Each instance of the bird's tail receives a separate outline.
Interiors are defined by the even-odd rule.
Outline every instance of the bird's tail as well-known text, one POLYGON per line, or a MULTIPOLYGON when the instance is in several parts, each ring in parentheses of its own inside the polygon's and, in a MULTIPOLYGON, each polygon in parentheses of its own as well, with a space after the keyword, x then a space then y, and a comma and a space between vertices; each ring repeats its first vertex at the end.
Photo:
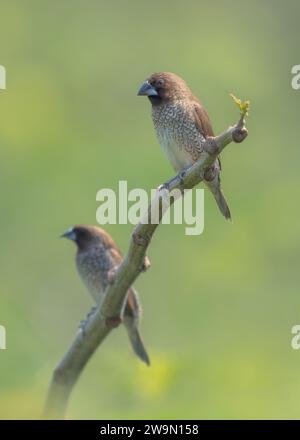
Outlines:
POLYGON ((133 349, 136 355, 145 363, 149 366, 150 366, 150 360, 146 350, 142 339, 138 328, 134 323, 133 325, 127 326, 129 325, 126 326, 128 333, 129 338, 133 349))
POLYGON ((220 187, 213 192, 213 194, 214 196, 220 211, 226 219, 231 220, 231 215, 230 210, 227 203, 225 198, 220 187))
POLYGON ((207 186, 214 196, 220 211, 225 218, 231 220, 231 213, 221 188, 220 171, 221 167, 219 158, 218 160, 212 168, 208 170, 208 175, 205 176, 205 182, 207 186), (209 174, 212 173, 212 176, 209 174))

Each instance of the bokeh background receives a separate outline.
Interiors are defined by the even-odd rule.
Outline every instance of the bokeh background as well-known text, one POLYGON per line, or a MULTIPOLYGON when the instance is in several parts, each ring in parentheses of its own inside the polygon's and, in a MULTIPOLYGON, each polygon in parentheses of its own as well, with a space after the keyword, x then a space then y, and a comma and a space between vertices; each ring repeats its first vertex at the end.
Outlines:
MULTIPOLYGON (((133 356, 123 328, 114 332, 95 355, 84 372, 72 396, 68 410, 68 418, 300 418, 300 352, 291 349, 291 327, 300 323, 299 270, 299 163, 299 118, 300 92, 291 89, 291 67, 299 62, 299 29, 300 5, 298 1, 255 1, 245 4, 239 1, 153 1, 0 0, 0 63, 7 69, 7 91, 0 90, 0 198, 1 270, 0 322, 7 330, 7 350, 0 350, 0 418, 37 418, 41 415, 52 370, 71 342, 79 323, 92 304, 74 269, 74 245, 57 237, 74 223, 96 223, 96 192, 102 188, 117 188, 119 180, 127 179, 129 188, 140 187, 150 190, 172 176, 172 170, 160 151, 151 122, 149 102, 135 95, 141 83, 152 71, 169 70, 183 76, 209 111, 216 133, 221 132, 237 120, 238 110, 229 98, 229 92, 251 100, 252 106, 248 122, 250 136, 243 144, 228 146, 223 155, 223 186, 233 214, 233 223, 226 222, 219 213, 211 196, 206 191, 205 208, 205 232, 199 236, 185 236, 184 225, 163 225, 157 231, 149 251, 152 268, 136 282, 144 308, 142 330, 152 361, 152 368, 145 367, 133 356)), ((132 225, 111 225, 106 227, 126 253, 132 225)))

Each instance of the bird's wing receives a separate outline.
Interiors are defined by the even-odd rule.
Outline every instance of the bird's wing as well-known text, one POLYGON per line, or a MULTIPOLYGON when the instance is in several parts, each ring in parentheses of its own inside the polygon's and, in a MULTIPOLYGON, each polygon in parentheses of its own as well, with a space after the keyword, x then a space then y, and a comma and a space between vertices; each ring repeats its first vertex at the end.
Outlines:
MULTIPOLYGON (((198 128, 202 135, 206 138, 212 136, 213 138, 214 134, 213 130, 209 116, 207 112, 200 101, 196 98, 194 97, 193 101, 194 113, 194 118, 196 127, 198 128)), ((217 158, 218 162, 220 170, 221 170, 221 162, 219 157, 217 158)))
POLYGON ((214 135, 211 123, 208 114, 203 106, 200 101, 196 98, 194 98, 193 101, 194 115, 195 123, 197 127, 200 131, 202 135, 206 138, 210 136, 214 136, 214 135))
MULTIPOLYGON (((128 291, 127 301, 126 306, 126 312, 128 315, 132 315, 133 317, 138 316, 140 308, 138 297, 138 295, 136 291, 132 286, 128 291)), ((111 263, 113 268, 116 268, 122 263, 123 259, 121 253, 118 248, 114 247, 109 250, 109 251, 111 263)))
MULTIPOLYGON (((137 319, 139 316, 141 309, 138 297, 138 294, 136 290, 132 287, 131 286, 128 290, 127 300, 125 310, 125 315, 131 316, 133 318, 137 319)), ((114 247, 109 249, 109 251, 111 263, 113 268, 116 268, 122 263, 123 259, 121 253, 118 248, 114 247)))
POLYGON ((119 250, 115 246, 113 247, 106 247, 105 252, 105 270, 101 271, 101 275, 103 287, 104 291, 107 287, 112 281, 114 279, 116 270, 123 260, 122 256, 119 250))
POLYGON ((116 266, 120 265, 123 260, 121 253, 118 248, 114 247, 113 247, 109 249, 109 253, 112 261, 112 265, 115 266, 116 266))

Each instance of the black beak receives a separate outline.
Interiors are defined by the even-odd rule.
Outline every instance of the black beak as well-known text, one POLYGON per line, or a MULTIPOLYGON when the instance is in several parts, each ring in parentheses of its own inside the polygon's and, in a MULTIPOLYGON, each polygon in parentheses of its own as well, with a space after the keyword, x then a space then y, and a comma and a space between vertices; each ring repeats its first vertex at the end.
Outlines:
POLYGON ((154 87, 147 81, 145 81, 142 85, 138 92, 138 96, 158 96, 158 94, 154 87))
POLYGON ((71 228, 69 229, 63 233, 60 237, 63 238, 67 238, 74 241, 76 240, 76 234, 73 229, 74 228, 71 228))

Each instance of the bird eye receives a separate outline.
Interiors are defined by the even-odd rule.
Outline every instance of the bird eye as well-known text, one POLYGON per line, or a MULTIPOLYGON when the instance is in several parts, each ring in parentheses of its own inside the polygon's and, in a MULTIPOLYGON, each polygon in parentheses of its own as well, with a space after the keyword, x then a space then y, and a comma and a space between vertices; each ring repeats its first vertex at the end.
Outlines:
POLYGON ((163 79, 158 79, 156 82, 156 86, 161 87, 159 86, 163 86, 164 82, 163 79))
POLYGON ((81 239, 85 237, 86 236, 86 232, 85 231, 81 229, 77 229, 76 232, 77 238, 81 239))

